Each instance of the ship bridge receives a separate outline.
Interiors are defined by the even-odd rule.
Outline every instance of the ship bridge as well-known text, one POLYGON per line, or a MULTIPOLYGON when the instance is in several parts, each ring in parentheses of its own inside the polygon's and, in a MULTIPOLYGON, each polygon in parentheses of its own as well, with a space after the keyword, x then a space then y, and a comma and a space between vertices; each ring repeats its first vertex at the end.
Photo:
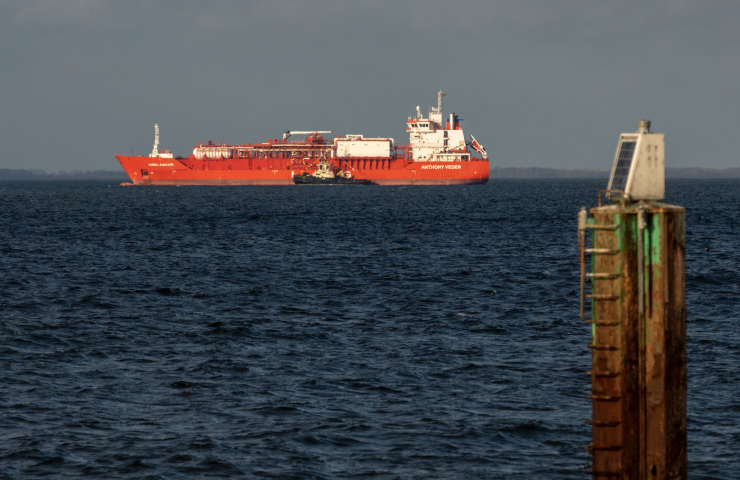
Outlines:
MULTIPOLYGON (((438 94, 438 102, 437 107, 432 107, 429 114, 426 118, 421 115, 420 106, 416 107, 416 116, 407 120, 407 130, 410 136, 409 144, 413 160, 419 162, 435 162, 469 161, 471 157, 464 135, 458 116, 453 112, 445 119, 442 112, 442 98, 446 95, 440 90, 438 94)), ((485 158, 488 158, 484 148, 473 138, 470 145, 485 158)))

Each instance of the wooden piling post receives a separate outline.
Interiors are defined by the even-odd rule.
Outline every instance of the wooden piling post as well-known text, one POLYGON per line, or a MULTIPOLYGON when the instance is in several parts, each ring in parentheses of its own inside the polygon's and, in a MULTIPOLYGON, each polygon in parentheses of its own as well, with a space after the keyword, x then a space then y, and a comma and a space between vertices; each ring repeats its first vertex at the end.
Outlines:
POLYGON ((586 250, 591 256, 591 272, 586 274, 592 282, 591 307, 592 342, 588 345, 592 352, 592 391, 593 417, 591 421, 593 441, 587 448, 593 456, 593 479, 638 479, 642 480, 687 479, 686 426, 686 396, 685 209, 656 201, 623 202, 592 208, 586 227, 592 231, 592 248, 586 250))

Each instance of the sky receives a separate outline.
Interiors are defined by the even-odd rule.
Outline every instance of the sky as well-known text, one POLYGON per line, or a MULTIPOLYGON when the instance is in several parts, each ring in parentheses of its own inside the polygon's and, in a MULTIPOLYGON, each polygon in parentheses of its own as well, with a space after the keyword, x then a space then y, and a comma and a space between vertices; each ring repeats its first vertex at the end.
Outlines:
POLYGON ((409 143, 404 123, 419 104, 423 112, 436 103, 436 92, 445 91, 443 110, 459 114, 467 137, 471 134, 487 148, 492 166, 609 170, 620 132, 635 132, 637 119, 651 119, 653 131, 666 134, 666 167, 740 168, 740 2, 683 0, 599 2, 588 1, 400 0, 296 0, 242 1, 220 0, 0 0, 0 168, 44 169, 48 172, 121 169, 113 154, 148 154, 152 148, 155 122, 160 126, 160 147, 187 157, 195 144, 209 140, 258 144, 289 130, 331 130, 332 135, 359 134, 394 138, 397 144, 409 143))

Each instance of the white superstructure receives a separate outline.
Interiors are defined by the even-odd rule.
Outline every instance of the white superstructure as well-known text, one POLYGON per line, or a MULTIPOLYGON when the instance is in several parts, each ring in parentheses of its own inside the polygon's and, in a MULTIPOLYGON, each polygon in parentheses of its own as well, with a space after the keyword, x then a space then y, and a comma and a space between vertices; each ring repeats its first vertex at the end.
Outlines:
MULTIPOLYGON (((416 162, 450 162, 467 161, 471 159, 471 153, 468 146, 487 160, 488 155, 479 142, 471 136, 471 142, 466 142, 459 118, 453 111, 446 119, 442 111, 442 97, 446 95, 439 90, 437 106, 431 108, 427 118, 422 116, 420 107, 416 106, 416 116, 407 120, 407 130, 410 136, 409 149, 410 158, 416 162)), ((340 158, 390 158, 395 156, 395 147, 393 138, 368 138, 361 135, 347 135, 343 138, 335 138, 332 154, 340 158)))
MULTIPOLYGON (((407 129, 410 135, 410 147, 414 161, 438 161, 445 162, 470 160, 470 155, 458 117, 453 111, 447 119, 443 118, 442 107, 442 97, 446 95, 439 90, 437 107, 432 107, 427 119, 421 115, 420 107, 416 107, 417 113, 414 118, 408 118, 407 129)), ((479 143, 473 140, 473 148, 487 158, 485 151, 479 143)))

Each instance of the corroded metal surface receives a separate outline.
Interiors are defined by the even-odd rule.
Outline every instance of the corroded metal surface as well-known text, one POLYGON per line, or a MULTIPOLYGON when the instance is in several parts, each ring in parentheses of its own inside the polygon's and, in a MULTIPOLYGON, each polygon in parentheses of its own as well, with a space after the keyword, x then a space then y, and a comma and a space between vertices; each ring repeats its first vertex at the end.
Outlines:
POLYGON ((684 208, 655 202, 647 202, 642 205, 646 212, 647 226, 639 230, 637 218, 640 204, 625 205, 617 204, 592 209, 588 227, 592 230, 592 248, 585 250, 591 254, 592 306, 592 342, 588 347, 592 350, 592 388, 593 418, 591 422, 593 439, 588 448, 593 456, 593 478, 651 479, 671 479, 686 478, 686 397, 684 233, 684 208), (644 258, 638 255, 638 244, 643 246, 644 258), (640 292, 644 292, 643 302, 640 301, 640 292), (644 313, 640 314, 642 302, 644 313))

